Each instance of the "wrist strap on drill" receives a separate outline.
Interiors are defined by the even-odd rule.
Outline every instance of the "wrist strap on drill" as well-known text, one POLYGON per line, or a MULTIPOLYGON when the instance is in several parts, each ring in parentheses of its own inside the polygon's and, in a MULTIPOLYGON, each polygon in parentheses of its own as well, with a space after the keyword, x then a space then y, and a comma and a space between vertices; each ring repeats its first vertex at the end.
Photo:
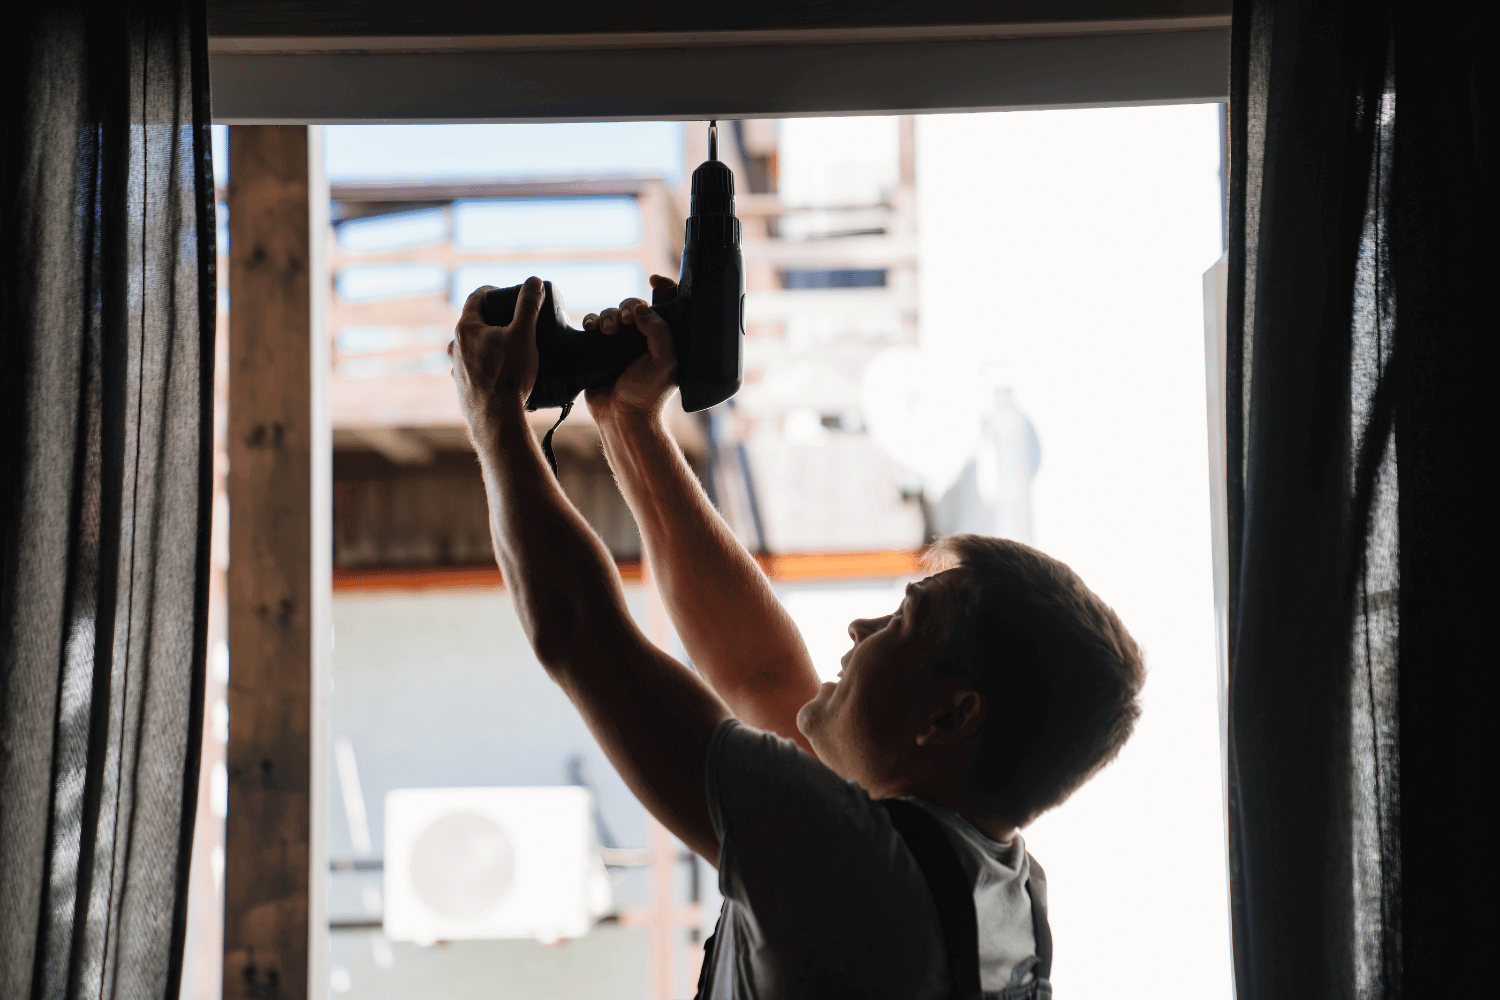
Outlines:
POLYGON ((557 464, 552 444, 553 435, 557 429, 568 416, 575 402, 569 401, 562 405, 560 416, 551 428, 545 435, 542 442, 542 449, 555 478, 557 477, 557 464))

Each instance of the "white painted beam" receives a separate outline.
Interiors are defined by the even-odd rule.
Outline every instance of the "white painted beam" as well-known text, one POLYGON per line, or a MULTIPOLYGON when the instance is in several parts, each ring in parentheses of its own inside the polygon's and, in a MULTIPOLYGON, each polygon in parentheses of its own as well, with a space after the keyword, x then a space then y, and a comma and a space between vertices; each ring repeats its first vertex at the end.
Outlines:
POLYGON ((1195 103, 1225 101, 1228 87, 1228 27, 1187 30, 849 44, 731 45, 644 49, 399 52, 345 51, 304 54, 221 52, 210 56, 215 120, 228 123, 469 122, 741 118, 876 113, 906 113, 1195 103))

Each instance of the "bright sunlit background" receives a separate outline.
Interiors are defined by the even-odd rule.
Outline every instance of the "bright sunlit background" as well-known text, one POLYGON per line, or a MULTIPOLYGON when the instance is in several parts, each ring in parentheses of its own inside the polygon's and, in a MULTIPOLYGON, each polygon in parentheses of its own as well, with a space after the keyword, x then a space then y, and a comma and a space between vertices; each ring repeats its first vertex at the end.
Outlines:
MULTIPOLYGON (((983 420, 1010 413, 1027 458, 993 476, 1019 491, 1018 514, 993 526, 1068 563, 1116 610, 1144 649, 1149 672, 1140 727, 1120 758, 1064 805, 1025 831, 1027 846, 1047 872, 1058 993, 1077 1000, 1232 997, 1209 515, 1202 276, 1222 253, 1220 105, 1066 111, 798 120, 746 124, 735 142, 769 175, 758 195, 786 209, 774 223, 760 222, 747 383, 733 416, 740 457, 759 479, 766 546, 775 553, 915 547, 924 525, 913 498, 925 489, 930 512, 967 461, 971 482, 987 474, 973 460, 983 420), (818 272, 804 262, 827 246, 855 247, 870 232, 901 262, 818 272)), ((331 857, 376 856, 386 849, 379 803, 390 788, 558 783, 574 761, 593 774, 593 793, 626 855, 647 845, 647 819, 528 652, 503 591, 336 596, 334 736, 344 743, 328 820, 331 857)), ((516 284, 534 271, 557 281, 573 308, 592 308, 644 290, 644 265, 617 250, 642 238, 642 195, 548 200, 459 196, 446 206, 374 217, 340 229, 335 294, 349 309, 398 310, 427 295, 436 316, 481 283, 516 284), (388 248, 445 241, 445 254, 393 258, 388 248), (554 243, 573 248, 575 259, 524 256, 554 243)), ((567 125, 330 127, 324 131, 329 180, 335 185, 643 177, 678 193, 702 151, 696 123, 608 123, 567 125)), ((625 918, 651 897, 643 869, 615 867, 613 894, 621 919, 563 947, 526 942, 459 943, 446 950, 387 942, 378 929, 334 934, 332 992, 351 997, 443 995, 645 996, 645 932, 625 918)), ((776 581, 823 675, 837 671, 849 620, 892 611, 904 579, 776 581)), ((376 386, 392 364, 378 356, 412 319, 332 330, 346 384, 376 386)), ((379 876, 335 878, 331 905, 379 922, 379 876)), ((411 336, 411 370, 447 379, 440 348, 449 327, 411 336)), ((697 871, 707 931, 717 904, 710 871, 697 871)), ((644 624, 653 614, 644 588, 631 588, 632 608, 644 624)), ((690 989, 692 969, 679 961, 673 991, 690 989)), ((215 129, 217 165, 226 163, 222 129, 215 129)), ((215 995, 207 972, 192 997, 215 995)))
MULTIPOLYGON (((1138 996, 1223 997, 1232 996, 1209 517, 1202 277, 1222 253, 1219 105, 920 116, 916 123, 922 365, 912 378, 943 374, 958 393, 984 393, 1007 385, 1036 430, 1042 457, 1032 488, 1033 545, 1066 562, 1118 612, 1145 652, 1149 672, 1141 724, 1119 759, 1062 806, 1024 831, 1029 849, 1047 871, 1056 953, 1053 978, 1061 995, 1083 998, 1138 996)), ((801 591, 785 598, 825 675, 849 644, 841 628, 852 617, 888 613, 900 599, 897 588, 864 586, 801 591)), ((792 121, 806 159, 842 165, 878 143, 859 143, 876 119, 792 121)), ((795 174, 784 181, 815 189, 826 177, 795 174)), ((862 185, 871 171, 856 164, 844 167, 862 185)), ((944 435, 940 409, 926 433, 944 435)))
POLYGON ((1072 566, 1120 615, 1144 650, 1149 673, 1140 727, 1116 763, 1026 833, 1030 850, 1048 871, 1058 990, 1078 998, 1153 994, 1203 998, 1232 996, 1220 762, 1207 465, 1201 276, 1221 254, 1218 105, 926 117, 917 121, 923 346, 952 365, 984 366, 1015 389, 1017 403, 1035 424, 1044 457, 1033 485, 1034 544, 1072 566), (1164 960, 1171 972, 1159 980, 1154 970, 1164 960))

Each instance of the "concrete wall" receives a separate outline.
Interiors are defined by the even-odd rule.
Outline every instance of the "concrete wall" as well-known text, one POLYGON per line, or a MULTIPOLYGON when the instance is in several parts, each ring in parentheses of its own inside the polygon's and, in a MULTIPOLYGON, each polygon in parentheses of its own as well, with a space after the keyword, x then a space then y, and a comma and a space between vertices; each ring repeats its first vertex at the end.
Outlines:
MULTIPOLYGON (((603 817, 622 846, 645 847, 648 816, 605 759, 572 706, 536 662, 504 590, 474 590, 338 596, 334 604, 335 642, 332 734, 353 744, 376 857, 383 852, 383 799, 388 790, 405 787, 553 785, 568 784, 568 759, 577 754, 598 790, 603 817)), ((550 946, 530 941, 456 942, 425 949, 405 944, 385 945, 378 931, 334 931, 330 943, 335 988, 347 980, 349 997, 369 998, 522 996, 539 998, 648 997, 651 986, 648 930, 602 925, 583 939, 550 946)), ((380 874, 331 875, 330 916, 334 921, 379 919, 366 904, 366 887, 380 887, 380 874)), ((354 857, 338 774, 329 775, 329 845, 333 860, 354 857)), ((613 889, 617 907, 648 903, 646 870, 631 870, 613 889)), ((645 594, 637 586, 629 592, 630 609, 644 624, 645 594)))

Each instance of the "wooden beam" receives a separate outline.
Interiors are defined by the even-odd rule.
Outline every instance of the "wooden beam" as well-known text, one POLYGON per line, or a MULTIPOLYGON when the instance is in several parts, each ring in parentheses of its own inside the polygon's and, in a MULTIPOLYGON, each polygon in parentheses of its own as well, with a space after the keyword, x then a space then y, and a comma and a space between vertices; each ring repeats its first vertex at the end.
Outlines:
POLYGON ((339 184, 331 186, 330 195, 333 201, 354 202, 440 203, 472 198, 553 198, 576 197, 639 197, 652 188, 664 188, 664 182, 658 177, 619 176, 557 180, 520 179, 440 181, 411 181, 339 184))
POLYGON ((230 132, 229 502, 230 506, 229 635, 231 670, 228 691, 230 737, 226 752, 229 786, 224 893, 224 995, 227 1000, 308 997, 322 974, 321 948, 310 948, 314 928, 321 930, 323 881, 311 875, 319 850, 320 709, 317 680, 328 633, 328 516, 330 461, 327 421, 318 404, 325 393, 328 350, 318 314, 327 201, 317 130, 299 126, 245 126, 230 132))

